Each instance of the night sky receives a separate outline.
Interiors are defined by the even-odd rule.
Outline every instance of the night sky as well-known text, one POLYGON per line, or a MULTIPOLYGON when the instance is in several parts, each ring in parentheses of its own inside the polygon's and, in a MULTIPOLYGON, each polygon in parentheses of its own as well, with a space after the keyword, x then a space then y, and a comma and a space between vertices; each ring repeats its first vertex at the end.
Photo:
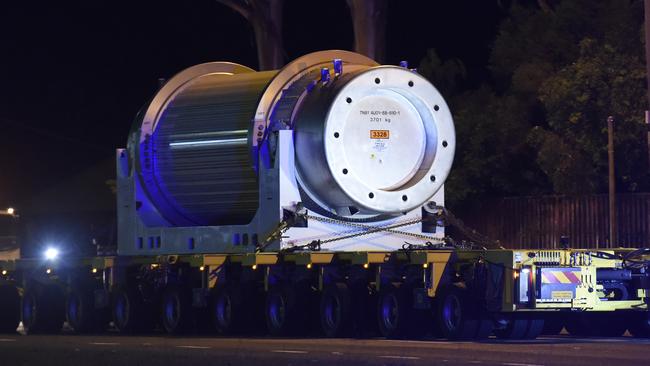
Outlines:
MULTIPOLYGON (((213 0, 175 1, 94 1, 7 1, 0 5, 0 144, 0 207, 12 205, 20 207, 41 192, 113 156, 115 149, 124 146, 134 116, 156 89, 159 78, 166 78, 191 65, 211 61, 232 61, 256 68, 257 60, 252 29, 239 14, 213 0)), ((402 59, 416 66, 429 48, 435 48, 443 59, 458 58, 467 65, 470 80, 477 84, 486 81, 489 50, 503 13, 495 1, 461 0, 429 1, 389 0, 387 52, 387 63, 397 64, 402 59)), ((287 61, 313 51, 328 49, 351 49, 353 31, 345 0, 321 1, 285 0, 283 32, 287 61)))

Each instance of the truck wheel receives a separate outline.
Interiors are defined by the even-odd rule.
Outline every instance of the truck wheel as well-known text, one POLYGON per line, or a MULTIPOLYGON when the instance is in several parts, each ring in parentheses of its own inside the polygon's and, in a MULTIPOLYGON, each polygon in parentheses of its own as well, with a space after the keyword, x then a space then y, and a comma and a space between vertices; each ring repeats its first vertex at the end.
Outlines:
POLYGON ((293 307, 294 295, 291 290, 283 286, 270 289, 267 295, 265 312, 267 327, 270 334, 274 336, 281 336, 290 333, 291 329, 290 328, 289 313, 293 307))
POLYGON ((25 333, 29 334, 44 333, 55 333, 60 331, 63 325, 65 314, 65 300, 61 289, 55 285, 47 285, 40 289, 27 289, 24 294, 21 308, 23 325, 25 333))
POLYGON ((559 335, 564 328, 564 321, 563 316, 554 314, 552 315, 547 315, 544 319, 544 327, 541 334, 548 335, 559 335))
POLYGON ((609 337, 620 337, 624 335, 627 330, 628 323, 626 320, 626 313, 616 313, 614 314, 603 314, 598 317, 599 322, 601 326, 597 329, 596 333, 598 336, 609 337))
POLYGON ((540 318, 534 318, 528 320, 529 324, 528 328, 525 335, 524 334, 524 339, 535 339, 541 334, 544 329, 545 320, 540 318))
POLYGON ((409 311, 413 311, 407 306, 407 301, 402 290, 392 285, 385 285, 380 291, 378 295, 378 306, 377 310, 378 324, 380 335, 389 338, 400 338, 405 337, 408 331, 408 323, 407 319, 409 311))
POLYGON ((320 308, 320 319, 322 331, 326 337, 344 337, 350 335, 352 328, 352 311, 350 290, 345 283, 338 283, 326 286, 321 295, 320 308))
POLYGON ((147 310, 144 302, 141 296, 137 290, 132 288, 120 288, 115 290, 112 296, 112 312, 114 325, 120 333, 131 333, 140 332, 151 329, 153 322, 150 316, 151 312, 147 310))
POLYGON ((479 340, 483 340, 489 338, 489 336, 493 333, 494 327, 494 323, 492 319, 489 319, 481 317, 478 321, 478 327, 475 339, 479 340))
POLYGON ((538 318, 520 317, 516 315, 505 319, 505 326, 499 329, 496 329, 494 333, 498 338, 515 340, 518 339, 535 339, 542 332, 544 325, 544 320, 538 318))
POLYGON ((226 286, 218 286, 211 295, 210 304, 209 303, 212 321, 218 334, 223 335, 236 334, 246 329, 245 319, 251 314, 246 314, 245 305, 242 301, 241 291, 239 287, 224 285, 226 286))
POLYGON ((310 330, 313 320, 311 312, 312 302, 310 288, 305 284, 287 284, 272 287, 268 292, 265 305, 265 315, 268 332, 273 336, 282 336, 291 335, 310 330))
POLYGON ((15 333, 20 322, 20 296, 16 287, 12 285, 4 285, 0 287, 0 333, 15 333))
POLYGON ((85 291, 81 289, 73 289, 68 295, 66 301, 66 318, 69 326, 77 333, 86 333, 101 330, 102 325, 106 325, 105 319, 99 311, 96 311, 94 304, 94 294, 88 291, 85 291))
POLYGON ((573 336, 595 336, 595 327, 590 323, 595 319, 587 319, 594 317, 589 314, 585 314, 581 313, 579 314, 572 314, 568 316, 565 327, 568 333, 573 336))
POLYGON ((631 314, 628 321, 629 325, 628 329, 634 337, 645 338, 650 338, 650 312, 646 311, 631 314))
POLYGON ((451 340, 468 339, 474 339, 477 335, 479 331, 479 327, 483 322, 480 321, 476 311, 472 307, 467 295, 464 291, 455 287, 448 287, 440 290, 436 297, 435 316, 438 326, 443 337, 451 340))
POLYGON ((419 338, 429 331, 433 323, 430 313, 426 311, 420 310, 414 308, 414 301, 413 288, 406 285, 402 285, 398 287, 391 285, 385 285, 379 292, 377 300, 377 313, 378 327, 380 335, 389 338, 419 338))
POLYGON ((162 307, 162 323, 163 327, 168 334, 181 334, 189 331, 192 326, 192 312, 191 295, 178 286, 172 285, 166 288, 163 294, 161 303, 162 307))
POLYGON ((623 335, 627 328, 627 322, 623 319, 623 315, 619 313, 580 313, 571 316, 567 319, 566 326, 567 331, 573 336, 598 337, 618 337, 623 335))
POLYGON ((494 330, 494 334, 497 338, 506 339, 523 339, 527 337, 531 322, 529 319, 521 318, 513 316, 504 320, 506 324, 502 328, 494 330))

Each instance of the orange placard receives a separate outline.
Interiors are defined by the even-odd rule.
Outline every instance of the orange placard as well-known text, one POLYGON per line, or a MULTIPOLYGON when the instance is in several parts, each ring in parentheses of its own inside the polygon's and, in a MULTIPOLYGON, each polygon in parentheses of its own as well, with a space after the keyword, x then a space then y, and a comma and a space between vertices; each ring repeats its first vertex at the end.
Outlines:
POLYGON ((389 134, 390 136, 389 130, 370 130, 370 138, 373 139, 389 139, 389 134))

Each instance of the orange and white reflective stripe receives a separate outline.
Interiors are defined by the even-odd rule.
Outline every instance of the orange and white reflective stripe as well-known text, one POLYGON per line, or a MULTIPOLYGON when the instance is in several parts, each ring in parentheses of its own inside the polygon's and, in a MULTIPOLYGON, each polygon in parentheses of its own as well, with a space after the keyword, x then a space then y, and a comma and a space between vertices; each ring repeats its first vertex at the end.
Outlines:
POLYGON ((542 277, 542 283, 557 284, 575 284, 581 282, 580 277, 580 271, 566 270, 568 271, 542 271, 541 275, 542 277))

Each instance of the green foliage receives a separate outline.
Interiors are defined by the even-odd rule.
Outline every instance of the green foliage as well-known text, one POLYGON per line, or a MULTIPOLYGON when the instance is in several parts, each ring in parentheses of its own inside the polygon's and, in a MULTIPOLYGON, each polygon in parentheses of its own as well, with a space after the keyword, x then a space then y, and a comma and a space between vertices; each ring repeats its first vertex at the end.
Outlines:
POLYGON ((552 184, 554 192, 561 193, 590 193, 596 191, 598 179, 597 171, 590 164, 591 160, 579 148, 566 142, 559 134, 539 127, 534 127, 529 136, 529 141, 537 150, 537 157, 536 162, 542 170, 548 177, 552 184))
POLYGON ((491 69, 499 87, 509 88, 512 75, 520 68, 532 63, 549 65, 558 70, 575 61, 579 56, 581 40, 588 38, 596 40, 600 44, 616 45, 618 50, 642 56, 643 52, 642 41, 643 2, 624 0, 565 0, 559 2, 551 12, 545 12, 535 7, 525 7, 515 2, 511 8, 507 19, 501 24, 490 59, 491 69))
POLYGON ((566 0, 555 2, 551 11, 514 3, 499 29, 490 58, 491 82, 474 90, 464 90, 466 71, 457 60, 442 62, 432 50, 420 64, 419 71, 437 85, 449 100, 456 121, 458 148, 457 157, 447 187, 448 197, 452 204, 487 195, 522 195, 544 193, 584 193, 605 191, 607 182, 607 140, 606 121, 609 114, 616 118, 616 155, 618 187, 622 192, 649 189, 643 117, 646 106, 645 67, 643 61, 643 1, 613 0, 566 0))
POLYGON ((554 143, 562 146, 567 153, 559 155, 541 148, 538 153, 538 161, 545 173, 552 177, 554 191, 570 193, 604 191, 607 186, 607 117, 611 114, 615 119, 615 149, 617 176, 621 190, 634 191, 640 188, 647 179, 647 165, 644 142, 645 76, 645 68, 638 56, 619 52, 616 48, 607 44, 600 44, 592 39, 584 39, 580 45, 580 53, 577 60, 544 82, 539 91, 539 97, 547 113, 548 130, 536 129, 531 134, 531 142, 538 147, 554 143))
POLYGON ((455 59, 448 60, 444 62, 440 59, 434 49, 429 49, 425 58, 419 63, 418 72, 430 80, 435 80, 437 89, 444 95, 456 95, 462 87, 462 83, 467 77, 467 71, 462 61, 455 59))

